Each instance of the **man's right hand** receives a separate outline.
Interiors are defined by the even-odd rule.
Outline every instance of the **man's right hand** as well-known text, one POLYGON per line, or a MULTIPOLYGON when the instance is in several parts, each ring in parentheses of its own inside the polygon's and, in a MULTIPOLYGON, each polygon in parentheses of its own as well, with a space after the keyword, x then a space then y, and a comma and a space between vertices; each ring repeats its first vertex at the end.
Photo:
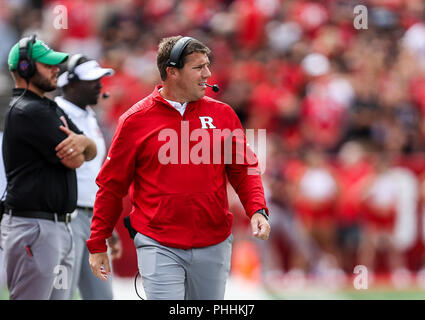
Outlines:
POLYGON ((111 272, 110 269, 111 271, 109 260, 107 253, 108 252, 101 252, 103 253, 98 253, 90 254, 89 257, 89 263, 92 271, 95 276, 105 281, 107 280, 108 276, 111 272))

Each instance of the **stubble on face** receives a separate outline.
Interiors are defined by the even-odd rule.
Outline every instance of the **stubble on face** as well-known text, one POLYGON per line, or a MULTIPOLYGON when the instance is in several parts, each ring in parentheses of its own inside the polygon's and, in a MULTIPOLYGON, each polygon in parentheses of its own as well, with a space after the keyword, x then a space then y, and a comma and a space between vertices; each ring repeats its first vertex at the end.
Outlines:
POLYGON ((35 74, 31 80, 32 84, 41 90, 45 92, 50 92, 56 89, 57 87, 57 82, 58 72, 49 70, 54 67, 41 64, 37 64, 37 69, 35 73, 35 74))

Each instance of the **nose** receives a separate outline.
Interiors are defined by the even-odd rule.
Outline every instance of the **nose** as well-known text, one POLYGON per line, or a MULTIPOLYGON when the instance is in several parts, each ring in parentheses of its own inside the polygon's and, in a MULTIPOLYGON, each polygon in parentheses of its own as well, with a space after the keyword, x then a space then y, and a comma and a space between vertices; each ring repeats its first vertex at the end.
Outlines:
POLYGON ((211 72, 208 66, 206 66, 203 68, 203 72, 202 76, 205 78, 207 78, 211 77, 211 72))

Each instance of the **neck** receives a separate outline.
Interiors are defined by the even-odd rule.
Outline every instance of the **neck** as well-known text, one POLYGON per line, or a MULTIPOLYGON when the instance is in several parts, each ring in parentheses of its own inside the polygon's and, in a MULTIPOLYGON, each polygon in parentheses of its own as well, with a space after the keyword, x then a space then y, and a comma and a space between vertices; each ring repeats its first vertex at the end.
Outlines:
POLYGON ((15 84, 15 88, 23 89, 27 89, 33 92, 38 95, 42 98, 44 97, 45 91, 42 90, 36 86, 33 85, 33 83, 29 82, 29 84, 24 80, 20 81, 19 81, 15 84))
POLYGON ((160 94, 164 99, 174 101, 183 104, 188 101, 178 93, 178 89, 176 88, 171 87, 168 85, 164 84, 161 91, 160 90, 160 94))
POLYGON ((80 108, 84 110, 86 110, 87 104, 86 104, 82 101, 80 101, 75 97, 64 94, 64 98, 68 101, 72 103, 80 108))

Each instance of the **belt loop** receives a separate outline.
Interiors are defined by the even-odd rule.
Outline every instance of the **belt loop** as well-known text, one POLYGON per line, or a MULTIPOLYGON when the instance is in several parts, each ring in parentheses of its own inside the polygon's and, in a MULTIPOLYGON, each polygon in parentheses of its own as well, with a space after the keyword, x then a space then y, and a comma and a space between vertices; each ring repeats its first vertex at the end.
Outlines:
POLYGON ((13 217, 12 213, 12 209, 8 208, 10 209, 7 209, 7 213, 9 216, 9 225, 13 224, 12 223, 12 219, 13 217))

